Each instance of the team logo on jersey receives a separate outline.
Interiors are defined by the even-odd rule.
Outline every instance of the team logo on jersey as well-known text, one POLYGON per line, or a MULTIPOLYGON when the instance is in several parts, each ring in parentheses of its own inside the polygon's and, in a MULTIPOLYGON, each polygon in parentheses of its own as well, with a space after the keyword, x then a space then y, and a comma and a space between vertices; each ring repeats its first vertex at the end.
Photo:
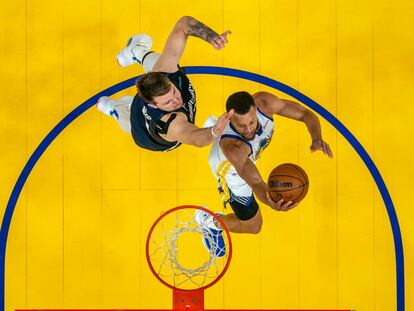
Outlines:
POLYGON ((151 116, 149 115, 147 110, 146 106, 143 106, 142 111, 144 116, 146 120, 152 120, 151 116))
POLYGON ((195 121, 194 120, 195 106, 196 101, 196 97, 195 92, 191 83, 189 83, 189 91, 191 95, 191 99, 189 100, 187 105, 188 109, 189 110, 185 109, 188 111, 189 116, 188 116, 191 122, 195 121))
POLYGON ((256 160, 259 159, 260 155, 263 150, 267 148, 267 146, 270 144, 272 137, 271 135, 270 137, 264 138, 260 140, 259 147, 255 153, 255 158, 256 160))

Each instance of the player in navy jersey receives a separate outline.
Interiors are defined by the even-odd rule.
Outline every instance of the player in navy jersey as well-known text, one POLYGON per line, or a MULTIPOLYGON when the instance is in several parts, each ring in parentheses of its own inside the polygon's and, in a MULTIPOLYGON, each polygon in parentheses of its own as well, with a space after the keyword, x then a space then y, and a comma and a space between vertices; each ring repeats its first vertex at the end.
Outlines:
POLYGON ((185 16, 179 19, 168 38, 162 53, 158 54, 150 50, 152 46, 152 40, 148 35, 142 34, 132 36, 129 40, 127 46, 117 56, 118 63, 124 67, 137 62, 143 66, 145 73, 136 83, 138 94, 134 97, 126 96, 116 100, 106 97, 99 98, 97 109, 117 120, 122 129, 131 134, 136 144, 145 149, 156 151, 169 151, 183 144, 187 144, 202 147, 211 144, 216 137, 220 136, 228 123, 233 111, 225 112, 212 127, 200 128, 195 125, 196 107, 196 96, 194 88, 179 63, 189 36, 198 37, 208 42, 217 50, 224 48, 230 31, 226 31, 220 35, 193 17, 185 16))

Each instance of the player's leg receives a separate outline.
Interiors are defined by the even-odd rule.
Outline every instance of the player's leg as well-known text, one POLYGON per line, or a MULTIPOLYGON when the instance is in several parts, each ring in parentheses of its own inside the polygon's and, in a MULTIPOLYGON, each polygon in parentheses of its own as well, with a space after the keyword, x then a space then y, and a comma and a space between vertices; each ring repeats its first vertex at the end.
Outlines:
POLYGON ((248 233, 255 234, 260 233, 263 221, 261 213, 257 202, 254 197, 251 203, 247 205, 236 201, 229 202, 229 206, 230 205, 235 213, 225 215, 221 217, 226 226, 230 232, 237 233, 248 233))
POLYGON ((234 213, 223 216, 222 219, 229 231, 236 233, 247 233, 256 234, 260 232, 262 225, 262 216, 257 202, 253 194, 252 188, 239 176, 233 173, 231 174, 227 174, 224 180, 220 180, 219 192, 220 190, 223 202, 230 205, 234 213))
POLYGON ((150 50, 152 46, 152 38, 145 34, 138 34, 131 37, 128 41, 126 47, 119 52, 117 56, 117 60, 120 66, 125 67, 137 62, 143 66, 145 72, 151 71, 158 59, 160 55, 155 52, 150 50))
MULTIPOLYGON (((226 252, 226 246, 223 239, 222 234, 223 229, 216 219, 216 218, 200 209, 197 209, 194 215, 194 219, 202 230, 202 240, 205 247, 209 252, 214 254, 218 257, 223 257, 226 252)), ((223 215, 222 213, 215 213, 219 217, 223 215)))
POLYGON ((116 120, 121 128, 123 130, 128 133, 131 133, 130 112, 130 108, 132 104, 133 97, 129 96, 124 96, 117 100, 112 99, 105 96, 100 98, 96 106, 98 110, 109 116, 110 116, 116 120))

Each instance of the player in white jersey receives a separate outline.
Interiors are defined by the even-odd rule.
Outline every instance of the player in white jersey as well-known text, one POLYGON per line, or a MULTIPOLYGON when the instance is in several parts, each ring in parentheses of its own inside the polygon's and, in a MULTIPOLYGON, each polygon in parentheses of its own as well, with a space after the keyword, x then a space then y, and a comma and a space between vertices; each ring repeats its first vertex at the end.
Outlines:
MULTIPOLYGON (((304 122, 309 132, 312 142, 310 147, 311 151, 321 150, 328 156, 332 158, 332 153, 328 144, 323 140, 319 120, 313 112, 294 102, 281 99, 267 92, 259 92, 253 95, 246 92, 238 92, 231 95, 226 102, 226 111, 234 110, 230 123, 225 129, 220 138, 213 143, 209 158, 209 164, 218 182, 218 189, 225 206, 228 202, 235 214, 228 214, 221 217, 230 232, 241 233, 259 233, 262 225, 262 216, 255 198, 274 209, 280 211, 287 211, 297 206, 298 203, 280 201, 276 202, 271 199, 267 186, 254 163, 271 141, 274 129, 273 114, 304 122)), ((223 253, 221 237, 215 233, 222 229, 212 226, 205 230, 214 230, 213 236, 219 236, 213 240, 204 240, 205 247, 216 246, 218 255, 223 253)), ((209 215, 201 211, 196 213, 195 218, 202 227, 209 215)))

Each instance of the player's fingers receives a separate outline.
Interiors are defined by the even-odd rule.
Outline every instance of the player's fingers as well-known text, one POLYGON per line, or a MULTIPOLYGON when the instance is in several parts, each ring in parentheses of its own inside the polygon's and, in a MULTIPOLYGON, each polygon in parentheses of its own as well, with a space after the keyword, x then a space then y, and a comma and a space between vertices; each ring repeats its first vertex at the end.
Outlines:
POLYGON ((234 109, 232 109, 228 112, 227 113, 227 119, 229 119, 233 116, 234 112, 234 109))
POLYGON ((231 31, 228 30, 224 32, 220 35, 218 36, 225 42, 223 43, 228 43, 227 35, 232 33, 231 32, 231 31))
POLYGON ((329 146, 327 143, 323 143, 323 146, 322 144, 324 154, 328 155, 326 154, 328 154, 328 150, 329 146))
POLYGON ((222 122, 217 122, 215 126, 215 133, 217 133, 221 134, 223 131, 225 127, 226 126, 221 123, 222 122))
POLYGON ((221 35, 217 37, 216 36, 217 41, 224 45, 227 41, 226 37, 222 35, 221 35))
POLYGON ((268 203, 268 205, 272 207, 272 208, 276 210, 280 210, 280 204, 279 204, 272 199, 270 195, 269 191, 266 191, 266 196, 268 203))
POLYGON ((221 48, 220 44, 219 43, 216 38, 212 41, 214 41, 214 47, 218 50, 222 49, 221 48))
POLYGON ((280 209, 283 204, 284 200, 285 199, 280 199, 280 200, 276 202, 276 203, 279 208, 280 209))
POLYGON ((229 113, 225 112, 219 117, 219 120, 226 119, 227 118, 227 114, 229 113))
POLYGON ((228 42, 227 34, 228 36, 229 32, 228 32, 224 32, 221 36, 225 43, 227 44, 228 42))
POLYGON ((223 42, 224 43, 228 43, 227 34, 222 33, 224 34, 220 35, 220 37, 223 42))
POLYGON ((269 202, 270 202, 274 201, 271 199, 269 191, 266 191, 266 197, 269 202))
POLYGON ((332 157, 332 153, 328 144, 326 143, 324 143, 324 154, 325 154, 330 157, 332 157))
POLYGON ((220 44, 221 49, 225 47, 225 42, 222 40, 221 39, 220 44))
POLYGON ((220 123, 221 126, 227 126, 228 122, 229 124, 229 119, 230 119, 227 114, 228 113, 226 113, 222 115, 219 119, 217 123, 220 123))
POLYGON ((331 158, 333 158, 333 154, 329 146, 328 147, 328 156, 331 158))
POLYGON ((297 202, 289 206, 289 210, 295 208, 297 206, 298 206, 299 203, 297 202))
POLYGON ((220 130, 223 131, 226 127, 228 124, 228 120, 224 119, 223 122, 221 122, 219 126, 220 126, 220 130))
POLYGON ((285 206, 280 209, 283 211, 287 211, 291 208, 289 206, 285 206))
POLYGON ((214 41, 219 48, 220 49, 224 47, 224 43, 220 37, 216 37, 215 39, 214 37, 214 41))
POLYGON ((216 38, 213 39, 210 41, 213 47, 217 50, 221 49, 220 48, 215 39, 216 38))
POLYGON ((326 149, 326 153, 328 157, 332 158, 332 153, 330 149, 329 144, 326 149))
POLYGON ((290 203, 286 208, 285 210, 288 211, 292 209, 298 205, 298 204, 297 202, 293 203, 292 201, 289 201, 290 203))

